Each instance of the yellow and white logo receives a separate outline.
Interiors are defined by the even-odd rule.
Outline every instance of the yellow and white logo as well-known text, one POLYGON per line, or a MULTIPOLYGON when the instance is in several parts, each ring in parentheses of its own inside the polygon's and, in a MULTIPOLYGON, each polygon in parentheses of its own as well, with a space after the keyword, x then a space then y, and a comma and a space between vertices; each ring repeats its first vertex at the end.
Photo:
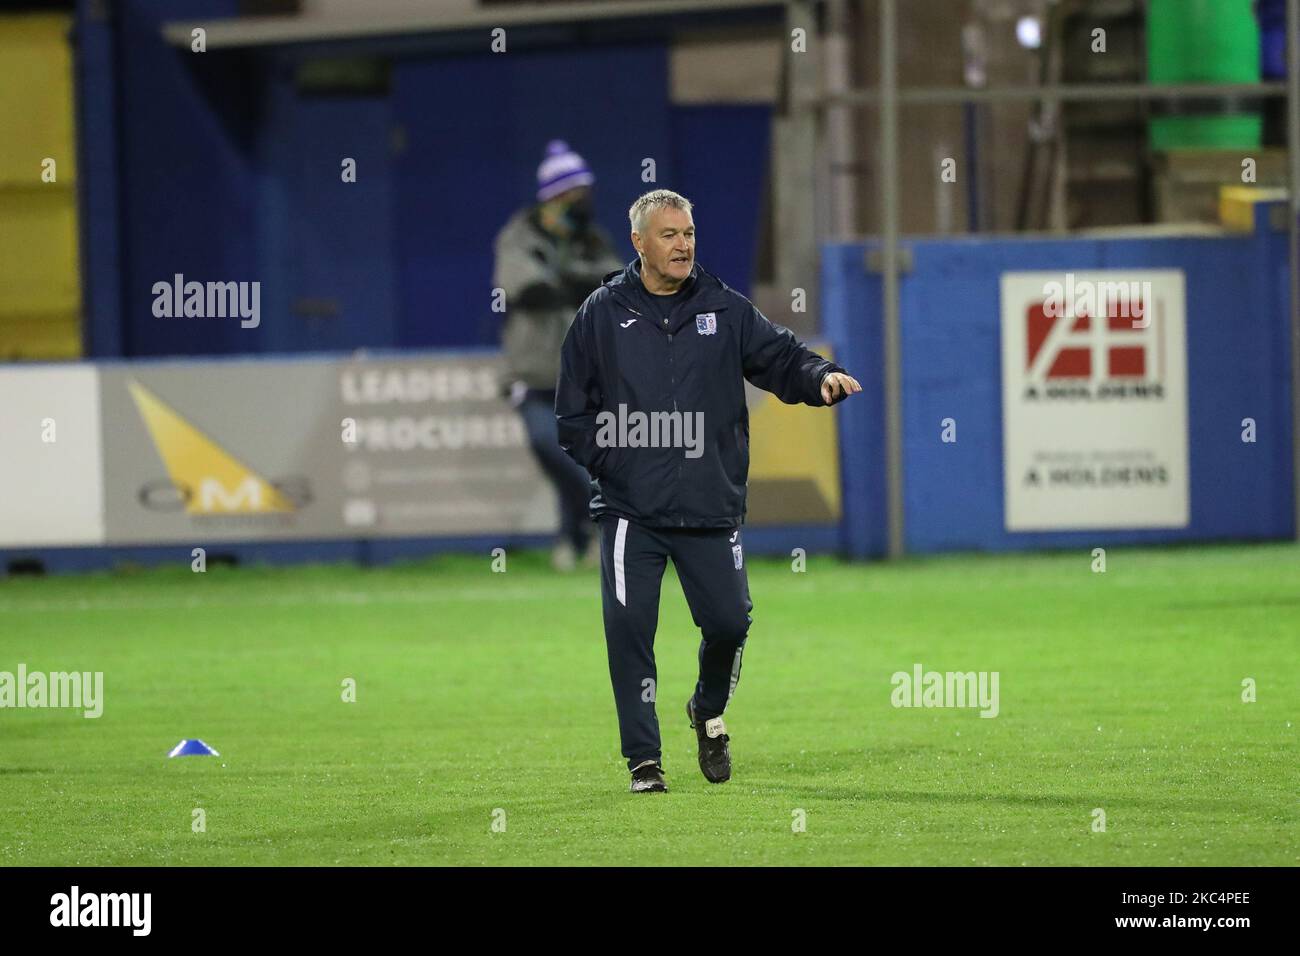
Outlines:
POLYGON ((137 381, 128 381, 128 389, 173 484, 187 493, 184 509, 190 514, 262 514, 294 512, 294 504, 268 481, 228 453, 137 381))

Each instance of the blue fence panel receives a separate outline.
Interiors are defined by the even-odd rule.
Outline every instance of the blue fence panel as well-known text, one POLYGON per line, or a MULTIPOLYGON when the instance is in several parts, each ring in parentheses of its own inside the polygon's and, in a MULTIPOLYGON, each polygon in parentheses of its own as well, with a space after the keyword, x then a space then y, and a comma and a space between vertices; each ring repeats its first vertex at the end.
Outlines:
POLYGON ((822 332, 833 345, 836 361, 860 381, 864 391, 835 408, 839 439, 843 513, 842 550, 857 558, 882 555, 887 549, 887 525, 882 324, 880 319, 881 277, 864 269, 866 247, 857 244, 825 245, 822 254, 822 332))
MULTIPOLYGON (((927 239, 906 241, 914 260, 900 287, 905 540, 909 552, 1051 548, 1207 540, 1283 538, 1294 534, 1291 453, 1289 327, 1286 235, 1270 229, 1263 211, 1255 234, 1241 236, 1099 239, 927 239), (1000 280, 1005 271, 1180 268, 1186 276, 1190 519, 1185 529, 1013 532, 1004 529, 1000 280), (955 420, 957 442, 941 441, 942 420, 955 420), (1257 442, 1242 442, 1242 420, 1256 421, 1257 442)), ((825 326, 846 366, 868 382, 864 400, 849 402, 839 410, 846 505, 844 548, 855 557, 883 554, 886 540, 883 373, 880 277, 865 270, 866 244, 826 246, 823 253, 825 326)))

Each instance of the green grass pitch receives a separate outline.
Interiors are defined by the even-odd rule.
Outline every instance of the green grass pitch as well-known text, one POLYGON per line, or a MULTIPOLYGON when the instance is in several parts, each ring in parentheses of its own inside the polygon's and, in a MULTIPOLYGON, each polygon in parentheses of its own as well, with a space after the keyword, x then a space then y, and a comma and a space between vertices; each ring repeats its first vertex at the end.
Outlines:
POLYGON ((755 609, 740 687, 727 713, 735 771, 730 783, 710 786, 699 774, 683 707, 693 683, 697 637, 673 572, 666 574, 658 642, 659 710, 669 794, 629 795, 607 675, 596 572, 554 575, 539 552, 510 555, 507 573, 492 573, 489 558, 450 557, 379 569, 341 567, 168 569, 0 582, 0 669, 104 671, 104 715, 95 721, 70 710, 0 709, 0 862, 11 865, 488 864, 1297 865, 1297 737, 1300 691, 1300 548, 1279 544, 1166 550, 1111 549, 1106 573, 1093 573, 1091 553, 948 557, 860 565, 813 557, 799 574, 785 561, 753 559, 748 566, 755 609), (893 708, 890 675, 919 663, 931 671, 999 671, 1000 715, 986 720, 974 710, 893 708), (201 737, 220 751, 220 758, 164 758, 180 738, 201 737), (343 679, 356 679, 357 702, 342 701, 343 679), (1243 679, 1256 681, 1257 701, 1242 702, 1243 679), (194 808, 205 810, 206 832, 193 832, 194 808), (1106 832, 1093 832, 1095 808, 1105 811, 1106 832))

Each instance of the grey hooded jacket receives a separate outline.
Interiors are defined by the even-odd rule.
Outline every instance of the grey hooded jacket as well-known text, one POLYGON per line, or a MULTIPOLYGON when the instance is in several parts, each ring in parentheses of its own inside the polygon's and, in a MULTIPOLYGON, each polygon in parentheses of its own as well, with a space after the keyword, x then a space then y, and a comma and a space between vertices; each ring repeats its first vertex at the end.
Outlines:
POLYGON ((554 390, 559 376, 561 347, 577 310, 608 273, 623 266, 606 232, 594 224, 572 237, 562 239, 545 232, 538 222, 536 205, 516 212, 496 237, 493 287, 504 290, 507 318, 502 341, 507 367, 506 384, 521 381, 530 389, 554 390))

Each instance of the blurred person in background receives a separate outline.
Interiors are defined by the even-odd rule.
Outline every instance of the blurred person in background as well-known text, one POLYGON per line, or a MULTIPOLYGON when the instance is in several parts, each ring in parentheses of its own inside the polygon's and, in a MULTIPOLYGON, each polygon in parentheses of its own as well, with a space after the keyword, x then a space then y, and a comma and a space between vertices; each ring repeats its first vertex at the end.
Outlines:
POLYGON ((559 444, 555 408, 561 346, 577 310, 606 275, 623 267, 607 233, 594 223, 592 188, 596 179, 584 160, 562 140, 550 141, 538 170, 537 202, 516 212, 496 237, 493 287, 504 290, 508 314, 502 339, 511 400, 522 416, 534 455, 556 491, 559 500, 560 536, 552 551, 552 565, 559 571, 573 570, 580 555, 591 567, 599 562, 599 549, 589 515, 590 479, 585 470, 564 453, 559 444))

